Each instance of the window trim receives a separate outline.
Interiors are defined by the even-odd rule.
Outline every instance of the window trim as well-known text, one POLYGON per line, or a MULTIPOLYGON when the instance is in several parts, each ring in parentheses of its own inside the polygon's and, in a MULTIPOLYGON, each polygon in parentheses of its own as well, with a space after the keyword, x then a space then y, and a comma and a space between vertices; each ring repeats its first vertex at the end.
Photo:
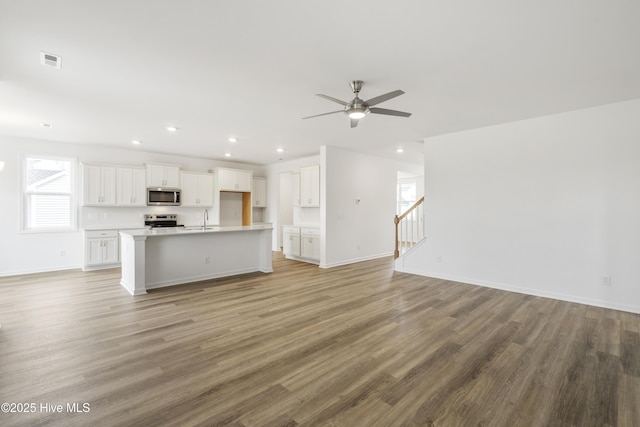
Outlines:
POLYGON ((20 201, 20 233, 27 234, 50 233, 59 233, 74 232, 78 230, 78 207, 77 203, 78 197, 77 168, 77 158, 72 156, 43 155, 22 153, 21 157, 20 182, 20 189, 19 193, 20 201), (27 163, 29 159, 38 159, 69 162, 70 166, 70 174, 71 188, 69 193, 49 193, 29 192, 27 189, 27 163), (27 216, 29 212, 28 207, 28 197, 35 194, 58 195, 68 195, 70 207, 70 227, 43 228, 27 228, 28 223, 27 216))

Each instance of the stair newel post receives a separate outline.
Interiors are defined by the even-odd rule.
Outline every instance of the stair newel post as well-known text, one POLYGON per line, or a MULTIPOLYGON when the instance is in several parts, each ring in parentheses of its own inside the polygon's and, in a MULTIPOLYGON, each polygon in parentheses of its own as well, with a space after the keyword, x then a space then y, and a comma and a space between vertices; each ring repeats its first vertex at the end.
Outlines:
POLYGON ((395 225, 395 242, 394 259, 397 259, 399 256, 399 249, 398 230, 399 219, 398 215, 395 215, 394 221, 395 225))

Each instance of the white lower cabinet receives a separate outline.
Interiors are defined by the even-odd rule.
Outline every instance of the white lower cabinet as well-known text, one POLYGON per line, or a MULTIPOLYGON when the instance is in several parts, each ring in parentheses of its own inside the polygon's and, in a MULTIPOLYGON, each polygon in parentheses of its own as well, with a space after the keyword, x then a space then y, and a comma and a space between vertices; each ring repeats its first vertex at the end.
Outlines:
POLYGON ((319 229, 315 228, 301 228, 301 257, 316 261, 320 261, 320 234, 319 229))
POLYGON ((319 228, 311 227, 283 226, 283 253, 288 258, 317 263, 320 261, 320 232, 319 228))
POLYGON ((119 237, 118 230, 93 230, 91 231, 85 231, 84 256, 84 269, 105 266, 114 265, 119 263, 119 237))
POLYGON ((301 252, 300 251, 300 227, 283 227, 283 252, 285 256, 292 256, 299 257, 301 252))

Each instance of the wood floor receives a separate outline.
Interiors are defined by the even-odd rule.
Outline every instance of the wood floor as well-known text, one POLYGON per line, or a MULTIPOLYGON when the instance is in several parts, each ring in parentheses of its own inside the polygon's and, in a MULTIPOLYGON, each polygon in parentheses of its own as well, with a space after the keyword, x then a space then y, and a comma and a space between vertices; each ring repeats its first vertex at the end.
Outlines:
POLYGON ((0 413, 0 425, 188 426, 192 425, 275 426, 389 426, 412 425, 464 426, 640 426, 640 316, 626 313, 393 272, 391 258, 324 270, 312 265, 286 260, 276 253, 273 274, 254 274, 151 291, 148 295, 132 297, 119 285, 119 269, 94 272, 71 271, 0 279, 0 402, 36 405, 34 413, 0 413), (57 405, 62 405, 63 413, 49 413, 57 405))

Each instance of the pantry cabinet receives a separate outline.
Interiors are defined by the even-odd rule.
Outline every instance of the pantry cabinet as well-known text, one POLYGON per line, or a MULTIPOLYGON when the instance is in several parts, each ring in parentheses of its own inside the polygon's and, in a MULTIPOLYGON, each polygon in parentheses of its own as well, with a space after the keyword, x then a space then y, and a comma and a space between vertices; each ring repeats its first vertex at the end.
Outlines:
POLYGON ((116 204, 116 167, 82 164, 82 187, 83 191, 82 206, 112 206, 116 204))
POLYGON ((320 207, 320 165, 311 165, 300 168, 300 207, 320 207))
POLYGON ((146 164, 147 180, 147 187, 153 187, 180 188, 180 168, 178 165, 160 164, 146 164))
POLYGON ((292 204, 294 207, 298 207, 301 205, 300 200, 301 202, 300 193, 300 173, 292 173, 291 178, 292 176, 292 204))
POLYGON ((146 174, 144 168, 117 167, 117 193, 116 204, 119 206, 146 206, 146 174))
POLYGON ((184 171, 181 174, 181 206, 204 207, 208 207, 213 206, 214 179, 212 174, 184 171))

